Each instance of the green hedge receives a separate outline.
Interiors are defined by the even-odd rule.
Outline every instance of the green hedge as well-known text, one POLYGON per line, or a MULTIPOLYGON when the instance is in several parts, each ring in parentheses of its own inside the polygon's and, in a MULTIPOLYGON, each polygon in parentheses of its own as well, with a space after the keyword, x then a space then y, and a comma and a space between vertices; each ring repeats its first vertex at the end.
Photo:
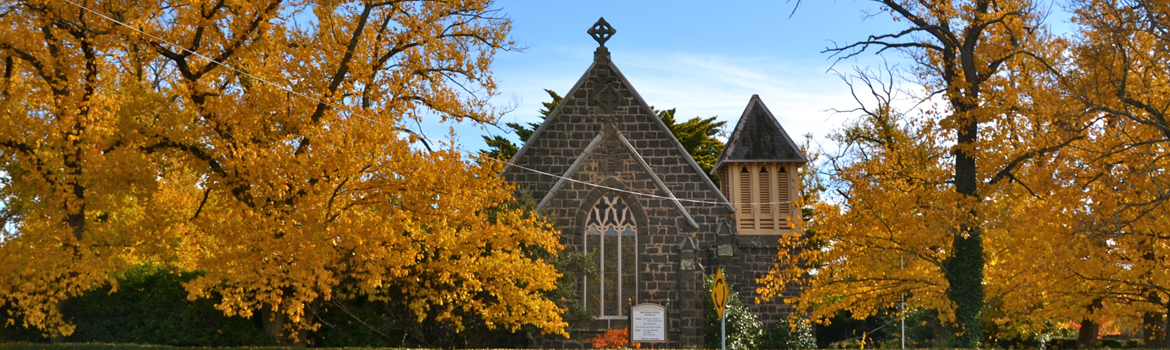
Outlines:
MULTIPOLYGON (((189 300, 182 284, 196 277, 198 273, 174 273, 157 267, 140 266, 123 273, 118 279, 120 288, 114 293, 110 287, 97 288, 63 303, 61 307, 66 319, 76 326, 75 332, 63 340, 78 343, 129 343, 183 346, 228 346, 275 345, 275 340, 262 332, 259 318, 227 317, 214 308, 214 301, 210 299, 189 300)), ((48 342, 39 332, 23 328, 18 320, 16 326, 0 327, 0 341, 48 342)))
MULTIPOLYGON (((118 344, 96 343, 72 343, 50 344, 22 342, 4 343, 0 341, 0 349, 7 350, 173 350, 211 349, 228 350, 288 350, 289 348, 276 347, 272 346, 254 346, 218 348, 214 347, 182 347, 158 345, 118 344)), ((364 348, 369 350, 384 349, 389 350, 398 348, 364 348)), ((347 349, 345 348, 315 348, 320 350, 339 349, 347 349)))
POLYGON ((96 289, 78 298, 69 299, 61 309, 78 328, 66 341, 76 342, 152 344, 186 346, 218 346, 275 345, 275 341, 261 331, 261 320, 224 316, 222 312, 214 308, 215 301, 208 299, 189 300, 182 284, 196 277, 197 273, 173 273, 156 267, 142 266, 126 272, 119 280, 120 289, 112 294, 109 288, 96 289))
MULTIPOLYGON (((106 349, 128 346, 135 349, 154 348, 135 345, 100 345, 105 344, 149 344, 192 347, 207 346, 267 346, 276 344, 274 339, 263 331, 261 318, 227 317, 213 306, 218 297, 189 300, 182 284, 196 277, 198 273, 174 273, 157 267, 139 266, 119 276, 119 290, 113 293, 109 287, 95 289, 61 304, 65 318, 77 327, 74 333, 63 340, 76 345, 60 345, 70 348, 93 346, 106 349)), ((466 328, 459 332, 450 324, 434 322, 432 317, 421 323, 403 302, 374 302, 361 298, 347 301, 334 300, 321 306, 316 315, 321 327, 307 336, 312 347, 383 347, 390 348, 403 346, 429 348, 511 348, 528 346, 531 331, 512 332, 500 329, 489 329, 473 314, 464 315, 466 328)), ((16 325, 5 327, 0 322, 0 349, 23 344, 21 348, 44 348, 50 342, 38 331, 20 327, 22 320, 16 319, 16 325)), ((7 315, 7 310, 0 309, 0 316, 7 315)), ((406 300, 403 295, 391 300, 406 300)))

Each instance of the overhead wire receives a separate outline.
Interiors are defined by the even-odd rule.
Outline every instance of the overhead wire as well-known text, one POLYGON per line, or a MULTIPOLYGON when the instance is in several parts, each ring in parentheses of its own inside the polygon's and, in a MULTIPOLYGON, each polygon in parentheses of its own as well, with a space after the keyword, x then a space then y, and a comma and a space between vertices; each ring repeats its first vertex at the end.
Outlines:
MULTIPOLYGON (((722 205, 731 202, 712 201, 691 199, 665 196, 648 193, 639 192, 607 186, 600 184, 596 184, 575 179, 561 175, 554 174, 523 166, 507 162, 487 156, 486 158, 492 161, 523 170, 541 175, 576 183, 591 187, 604 189, 612 191, 659 199, 676 200, 683 202, 702 204, 722 205)), ((782 201, 778 202, 743 202, 737 203, 743 205, 761 205, 784 204, 790 204, 792 201, 782 201)), ((470 154, 472 151, 465 151, 470 154)))
MULTIPOLYGON (((326 105, 374 123, 399 129, 404 129, 377 120, 351 110, 347 107, 326 101, 295 90, 290 87, 263 78, 234 67, 228 64, 151 34, 80 4, 72 0, 63 0, 74 6, 164 44, 177 47, 182 51, 196 56, 240 74, 306 99, 326 105)), ((490 157, 483 157, 492 161, 533 173, 592 187, 639 196, 653 198, 700 204, 724 205, 731 202, 712 201, 682 198, 639 192, 586 182, 561 175, 554 174, 527 167, 514 164, 490 157)), ((779 202, 740 202, 739 205, 759 205, 790 204, 792 201, 783 201, 779 202)), ((471 151, 463 150, 470 155, 471 151)))

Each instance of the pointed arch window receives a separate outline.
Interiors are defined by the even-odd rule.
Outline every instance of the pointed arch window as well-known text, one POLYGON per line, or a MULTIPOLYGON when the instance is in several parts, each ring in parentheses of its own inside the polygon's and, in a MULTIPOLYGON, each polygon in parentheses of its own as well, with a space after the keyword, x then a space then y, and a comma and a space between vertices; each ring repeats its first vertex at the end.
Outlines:
POLYGON ((624 318, 627 301, 636 298, 636 280, 637 240, 636 225, 630 208, 620 197, 613 193, 609 193, 598 200, 591 210, 586 221, 584 249, 594 260, 599 269, 598 276, 585 279, 583 297, 586 308, 595 311, 600 318, 624 318))

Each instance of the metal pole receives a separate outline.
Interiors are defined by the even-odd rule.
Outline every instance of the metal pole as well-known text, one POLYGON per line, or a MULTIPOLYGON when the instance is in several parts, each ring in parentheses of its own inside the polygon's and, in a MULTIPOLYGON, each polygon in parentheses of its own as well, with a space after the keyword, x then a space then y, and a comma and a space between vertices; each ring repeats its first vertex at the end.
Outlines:
POLYGON ((905 337, 906 339, 905 330, 905 297, 903 293, 902 297, 901 314, 902 312, 901 323, 901 349, 905 350, 905 337))
POLYGON ((721 348, 722 350, 726 350, 726 310, 724 310, 724 312, 722 316, 721 317, 721 348))
MULTIPOLYGON (((901 349, 905 350, 905 337, 906 339, 905 330, 905 293, 901 293, 901 298, 901 349)), ((900 256, 900 269, 904 269, 904 256, 900 256)))

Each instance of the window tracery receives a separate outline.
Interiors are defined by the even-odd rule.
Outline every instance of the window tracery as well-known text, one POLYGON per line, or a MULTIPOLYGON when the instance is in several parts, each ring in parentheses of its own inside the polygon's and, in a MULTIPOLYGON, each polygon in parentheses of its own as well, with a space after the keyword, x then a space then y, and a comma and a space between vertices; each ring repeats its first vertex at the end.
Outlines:
POLYGON ((608 193, 600 198, 590 211, 586 220, 584 250, 599 268, 598 276, 585 279, 583 297, 586 308, 596 312, 600 318, 625 318, 625 305, 636 297, 636 281, 637 241, 636 226, 633 214, 628 206, 620 197, 613 193, 608 193))

